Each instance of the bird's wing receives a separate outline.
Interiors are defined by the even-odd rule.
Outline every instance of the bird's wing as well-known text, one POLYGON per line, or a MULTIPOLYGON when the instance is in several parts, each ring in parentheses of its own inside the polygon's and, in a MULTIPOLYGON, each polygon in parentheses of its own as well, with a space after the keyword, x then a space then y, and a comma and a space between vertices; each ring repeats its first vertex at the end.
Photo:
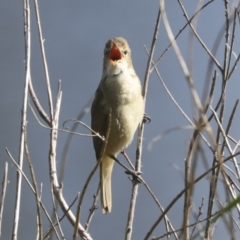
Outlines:
MULTIPOLYGON (((91 120, 92 118, 91 125, 92 129, 96 132, 105 137, 106 135, 108 124, 108 113, 106 113, 106 109, 104 109, 102 103, 104 96, 99 86, 97 90, 96 89, 95 97, 92 104, 91 111, 91 120)), ((102 156, 100 156, 104 142, 103 140, 98 137, 93 137, 93 142, 97 160, 102 156)))

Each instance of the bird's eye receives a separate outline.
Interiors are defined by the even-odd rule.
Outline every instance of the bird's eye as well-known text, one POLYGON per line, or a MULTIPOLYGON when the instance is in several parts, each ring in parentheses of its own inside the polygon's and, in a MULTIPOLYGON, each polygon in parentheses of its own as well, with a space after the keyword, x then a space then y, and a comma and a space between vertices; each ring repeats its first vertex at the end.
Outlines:
POLYGON ((128 52, 126 49, 123 53, 124 53, 125 56, 126 54, 127 56, 128 52))

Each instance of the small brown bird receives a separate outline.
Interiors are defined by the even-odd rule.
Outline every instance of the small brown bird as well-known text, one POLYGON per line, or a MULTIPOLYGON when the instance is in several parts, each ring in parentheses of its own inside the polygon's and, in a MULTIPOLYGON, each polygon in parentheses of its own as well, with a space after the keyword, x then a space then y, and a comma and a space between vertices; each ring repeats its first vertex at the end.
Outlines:
MULTIPOLYGON (((114 161, 108 156, 111 155, 117 156, 118 153, 130 144, 134 136, 135 131, 143 119, 144 105, 141 89, 141 83, 133 68, 131 56, 131 50, 126 40, 121 37, 110 39, 106 44, 104 51, 103 71, 100 83, 96 91, 94 100, 92 104, 91 112, 92 120, 91 125, 93 130, 103 136, 106 136, 108 125, 109 113, 111 109, 111 126, 109 132, 109 136, 104 155, 102 157, 102 161, 100 167, 101 195, 102 211, 105 213, 111 212, 112 206, 111 179, 112 172, 114 161)), ((94 137, 93 140, 97 161, 101 158, 101 151, 104 143, 99 137, 94 137)))

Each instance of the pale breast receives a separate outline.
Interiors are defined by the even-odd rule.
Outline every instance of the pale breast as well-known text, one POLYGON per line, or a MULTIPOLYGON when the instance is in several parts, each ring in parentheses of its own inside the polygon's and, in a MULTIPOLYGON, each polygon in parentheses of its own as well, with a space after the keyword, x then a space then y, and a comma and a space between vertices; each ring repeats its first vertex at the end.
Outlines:
POLYGON ((138 126, 141 122, 143 117, 143 99, 141 93, 141 86, 140 81, 133 69, 129 69, 125 71, 122 71, 116 75, 106 77, 102 83, 101 88, 104 94, 104 98, 102 103, 107 113, 111 107, 112 111, 112 116, 111 129, 107 149, 112 154, 116 154, 128 146, 131 142, 134 136, 134 134, 138 126))
POLYGON ((122 106, 117 107, 115 110, 112 110, 112 116, 111 129, 108 143, 109 147, 109 149, 111 149, 112 154, 116 154, 120 151, 127 147, 132 141, 135 132, 137 128, 141 122, 143 117, 143 100, 141 96, 130 103, 122 106))

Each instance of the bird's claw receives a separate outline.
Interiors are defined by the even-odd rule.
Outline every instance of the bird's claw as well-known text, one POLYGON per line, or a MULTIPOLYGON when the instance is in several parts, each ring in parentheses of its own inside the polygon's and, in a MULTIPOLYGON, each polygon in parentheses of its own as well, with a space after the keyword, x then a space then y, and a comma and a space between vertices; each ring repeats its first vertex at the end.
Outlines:
POLYGON ((144 113, 143 120, 144 125, 146 122, 147 124, 151 122, 151 118, 149 116, 148 117, 146 113, 144 113))
POLYGON ((132 170, 134 171, 125 171, 125 173, 132 176, 132 178, 128 178, 132 181, 135 180, 139 183, 141 183, 142 182, 140 178, 138 177, 143 173, 141 172, 136 171, 132 170))

